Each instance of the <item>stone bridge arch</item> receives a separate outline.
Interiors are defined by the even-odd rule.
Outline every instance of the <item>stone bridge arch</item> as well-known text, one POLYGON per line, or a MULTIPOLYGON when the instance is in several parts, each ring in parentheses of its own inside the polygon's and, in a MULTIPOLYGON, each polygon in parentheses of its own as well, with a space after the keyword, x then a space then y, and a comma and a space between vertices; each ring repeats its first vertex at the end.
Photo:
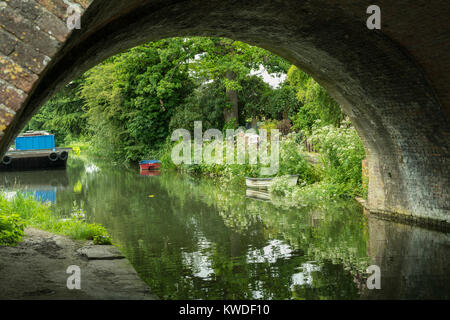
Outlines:
POLYGON ((449 174, 450 54, 450 3, 436 0, 394 1, 315 0, 311 1, 285 0, 251 0, 247 1, 223 0, 6 0, 0 2, 0 153, 4 154, 13 139, 39 108, 55 91, 75 77, 112 55, 145 42, 173 36, 225 36, 265 48, 285 58, 310 74, 340 103, 353 122, 364 142, 369 166, 369 193, 368 206, 374 210, 440 221, 450 222, 449 174), (366 27, 367 7, 375 3, 382 9, 382 30, 370 30, 366 27), (79 5, 83 12, 80 30, 69 31, 66 26, 67 8, 71 4, 79 5))

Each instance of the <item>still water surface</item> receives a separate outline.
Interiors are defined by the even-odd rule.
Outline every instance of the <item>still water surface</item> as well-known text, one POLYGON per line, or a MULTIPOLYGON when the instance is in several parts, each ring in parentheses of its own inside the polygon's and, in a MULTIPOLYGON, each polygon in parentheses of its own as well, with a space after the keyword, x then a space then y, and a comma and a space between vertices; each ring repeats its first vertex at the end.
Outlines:
POLYGON ((60 216, 66 216, 80 208, 86 211, 87 221, 103 224, 140 275, 160 298, 167 299, 359 299, 450 298, 450 277, 449 273, 450 243, 449 234, 382 220, 365 214, 360 206, 354 201, 324 203, 316 206, 292 209, 284 208, 279 198, 271 202, 251 198, 242 187, 230 185, 216 185, 209 179, 196 179, 171 172, 164 172, 159 176, 141 176, 138 169, 126 169, 88 160, 70 159, 66 171, 0 173, 0 182, 3 188, 10 192, 19 190, 34 194, 43 201, 50 201, 60 216), (366 267, 373 264, 381 267, 381 290, 366 289, 366 267))

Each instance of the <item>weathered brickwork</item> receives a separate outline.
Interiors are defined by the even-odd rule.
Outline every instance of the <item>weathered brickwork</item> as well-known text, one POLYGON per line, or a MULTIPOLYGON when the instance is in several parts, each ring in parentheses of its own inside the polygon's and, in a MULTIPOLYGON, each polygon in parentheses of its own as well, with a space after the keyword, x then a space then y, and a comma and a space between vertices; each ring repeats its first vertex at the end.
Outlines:
POLYGON ((31 90, 34 83, 39 77, 21 66, 11 59, 7 57, 0 55, 0 77, 4 80, 18 88, 22 90, 27 92, 31 90))
POLYGON ((3 104, 10 109, 14 111, 18 111, 27 98, 27 95, 21 90, 10 85, 6 82, 2 80, 0 80, 0 100, 2 104, 3 104))
POLYGON ((52 59, 67 39, 70 33, 66 25, 68 3, 79 3, 84 9, 89 5, 88 1, 60 1, 6 0, 0 2, 0 137, 3 137, 8 128, 22 109, 34 87, 39 80, 39 76, 44 72, 52 59))
POLYGON ((0 14, 0 26, 5 30, 11 33, 18 39, 25 43, 30 45, 38 51, 47 55, 52 56, 57 52, 60 43, 52 36, 42 31, 39 26, 35 25, 33 21, 27 19, 22 16, 16 11, 6 6, 1 9, 0 14))
POLYGON ((16 113, 2 104, 0 104, 0 130, 5 130, 8 125, 12 122, 14 117, 16 113))
POLYGON ((365 144, 369 184, 368 207, 377 212, 393 212, 404 217, 424 218, 450 223, 450 71, 450 2, 421 0, 402 1, 382 0, 374 1, 332 0, 299 1, 251 0, 247 1, 207 0, 128 0, 6 0, 0 2, 0 150, 4 152, 14 137, 43 103, 61 86, 106 58, 133 46, 164 37, 198 35, 225 36, 260 46, 279 54, 309 73, 340 103, 353 122, 365 144), (85 9, 80 30, 70 31, 66 29, 67 9, 70 4, 78 4, 85 9), (382 10, 382 31, 367 30, 366 25, 366 8, 372 4, 378 4, 382 10))

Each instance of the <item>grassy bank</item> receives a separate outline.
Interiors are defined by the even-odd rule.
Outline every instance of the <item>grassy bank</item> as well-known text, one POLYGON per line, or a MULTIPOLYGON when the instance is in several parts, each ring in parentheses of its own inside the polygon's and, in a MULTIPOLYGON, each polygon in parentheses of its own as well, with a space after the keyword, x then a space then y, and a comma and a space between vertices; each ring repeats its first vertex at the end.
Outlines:
POLYGON ((31 197, 27 197, 19 193, 11 199, 6 198, 5 195, 0 193, 0 245, 13 245, 20 241, 27 226, 44 230, 54 233, 64 235, 76 240, 93 240, 95 244, 111 244, 111 239, 104 227, 98 224, 86 222, 84 212, 80 211, 75 211, 71 213, 70 217, 58 217, 53 211, 50 205, 42 203, 31 197))

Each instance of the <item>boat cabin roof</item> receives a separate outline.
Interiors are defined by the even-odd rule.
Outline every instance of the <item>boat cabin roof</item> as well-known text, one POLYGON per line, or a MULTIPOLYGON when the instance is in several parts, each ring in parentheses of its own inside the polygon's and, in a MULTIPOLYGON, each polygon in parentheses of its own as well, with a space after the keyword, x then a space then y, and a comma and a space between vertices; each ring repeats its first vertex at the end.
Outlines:
POLYGON ((26 132, 19 135, 18 137, 34 136, 51 135, 51 134, 45 131, 26 131, 26 132))

